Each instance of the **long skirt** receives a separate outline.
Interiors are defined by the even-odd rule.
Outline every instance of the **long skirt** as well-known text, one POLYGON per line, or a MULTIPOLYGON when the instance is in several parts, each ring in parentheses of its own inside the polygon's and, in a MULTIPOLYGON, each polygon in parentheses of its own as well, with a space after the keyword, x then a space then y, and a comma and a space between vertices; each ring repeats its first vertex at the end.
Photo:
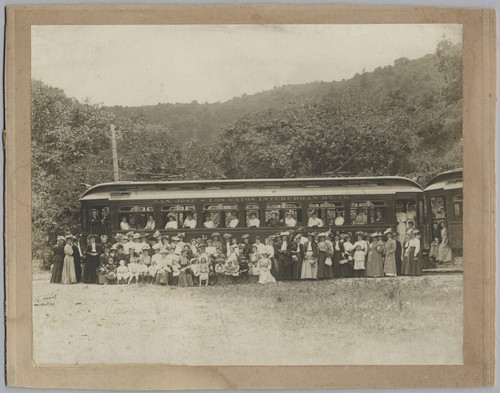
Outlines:
POLYGON ((373 250, 369 252, 365 273, 365 277, 379 277, 383 276, 383 260, 382 255, 378 252, 373 250))
POLYGON ((435 241, 434 240, 431 244, 429 255, 429 257, 436 259, 438 258, 439 247, 439 243, 435 241))
POLYGON ((292 280, 293 276, 293 261, 291 256, 282 254, 278 257, 279 263, 279 269, 278 280, 292 280))
POLYGON ((413 276, 421 276, 423 272, 422 266, 422 262, 419 254, 417 254, 417 256, 413 255, 415 254, 415 248, 410 246, 408 260, 409 258, 410 275, 413 276))
POLYGON ((265 271, 261 270, 259 274, 259 278, 258 283, 261 284, 272 283, 276 283, 276 281, 269 270, 265 271))
POLYGON ((408 249, 407 252, 404 253, 402 263, 401 271, 401 275, 410 275, 411 270, 410 267, 410 263, 409 256, 408 256, 410 251, 408 249))
POLYGON ((344 263, 340 264, 339 265, 339 277, 344 278, 352 277, 353 273, 351 263, 347 262, 344 263))
POLYGON ((318 264, 318 272, 317 277, 318 279, 329 278, 333 278, 333 271, 332 266, 329 266, 325 264, 326 259, 329 255, 325 252, 320 251, 319 253, 318 264))
POLYGON ((74 257, 69 255, 66 255, 64 259, 63 266, 61 281, 62 284, 71 284, 76 283, 76 278, 74 262, 74 257))
POLYGON ((303 260, 301 255, 299 253, 296 254, 297 258, 297 261, 294 261, 293 264, 292 278, 295 280, 297 280, 301 279, 302 270, 303 260))
POLYGON ((280 268, 278 258, 277 256, 270 258, 271 262, 271 273, 273 276, 274 277, 279 277, 280 273, 280 268))
POLYGON ((169 280, 168 279, 169 274, 167 271, 163 270, 159 270, 156 274, 155 281, 156 284, 167 285, 169 280))
POLYGON ((384 274, 389 276, 393 275, 393 276, 397 275, 396 262, 395 253, 390 253, 392 254, 387 254, 385 259, 384 266, 384 274))
POLYGON ((339 251, 337 251, 335 250, 332 257, 331 256, 332 261, 332 265, 333 277, 337 278, 341 276, 340 273, 340 266, 339 262, 342 258, 342 253, 339 251))
POLYGON ((98 282, 98 276, 97 271, 99 264, 99 257, 97 256, 87 255, 85 259, 83 277, 82 281, 85 283, 89 283, 94 284, 98 282))
POLYGON ((439 261, 444 262, 450 262, 451 260, 451 249, 448 244, 446 244, 442 242, 439 246, 438 251, 438 255, 436 259, 439 261))
POLYGON ((50 282, 53 283, 61 283, 63 266, 63 259, 61 258, 56 258, 52 266, 52 272, 50 282))
POLYGON ((301 278, 302 279, 316 279, 317 277, 317 261, 315 257, 314 259, 313 252, 310 251, 305 254, 304 260, 302 265, 301 278))

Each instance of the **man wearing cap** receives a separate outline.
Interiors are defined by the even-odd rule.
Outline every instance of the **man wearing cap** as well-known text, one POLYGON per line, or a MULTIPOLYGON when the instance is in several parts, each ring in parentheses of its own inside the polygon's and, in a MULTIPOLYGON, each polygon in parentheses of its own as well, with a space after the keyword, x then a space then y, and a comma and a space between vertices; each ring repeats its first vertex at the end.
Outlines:
POLYGON ((318 217, 317 218, 317 214, 314 210, 310 215, 308 222, 308 227, 321 227, 324 225, 322 220, 318 217))
POLYGON ((287 211, 285 214, 285 218, 284 222, 286 227, 295 227, 297 222, 295 218, 293 216, 293 212, 291 211, 287 211))
POLYGON ((247 223, 249 228, 256 227, 260 227, 260 220, 257 218, 256 213, 250 211, 248 221, 247 223))
POLYGON ((282 226, 282 224, 281 220, 278 219, 278 212, 276 211, 272 211, 270 214, 270 218, 267 220, 266 225, 266 226, 271 227, 278 227, 282 226))
POLYGON ((194 229, 196 228, 197 223, 196 218, 195 218, 193 213, 188 211, 187 216, 183 224, 183 228, 194 229))
POLYGON ((128 231, 130 230, 130 226, 127 220, 127 217, 125 216, 123 216, 121 221, 120 224, 120 229, 123 231, 128 231))
POLYGON ((98 210, 94 208, 91 211, 91 216, 89 222, 89 230, 90 234, 94 234, 99 236, 102 232, 101 230, 102 228, 102 224, 98 217, 98 210))
POLYGON ((211 215, 212 214, 207 214, 205 217, 205 219, 204 224, 203 224, 205 228, 210 229, 211 229, 215 228, 215 224, 211 215))
POLYGON ((235 228, 237 227, 239 223, 239 219, 237 217, 235 213, 230 213, 229 216, 229 221, 228 228, 235 228))
POLYGON ((165 229, 176 229, 178 228, 178 224, 175 215, 169 213, 165 229))

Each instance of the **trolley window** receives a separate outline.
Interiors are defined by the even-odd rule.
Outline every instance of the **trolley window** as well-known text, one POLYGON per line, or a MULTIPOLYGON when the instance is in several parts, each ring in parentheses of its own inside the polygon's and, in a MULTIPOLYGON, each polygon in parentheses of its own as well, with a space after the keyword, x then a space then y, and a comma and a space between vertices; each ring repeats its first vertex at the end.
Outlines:
POLYGON ((194 205, 164 205, 161 209, 162 228, 169 229, 175 229, 184 228, 188 229, 192 228, 196 228, 197 218, 197 213, 194 205))
POLYGON ((271 227, 275 227, 286 226, 293 227, 301 224, 302 218, 302 212, 300 203, 296 202, 288 202, 280 203, 275 202, 266 204, 266 226, 271 227))
POLYGON ((308 209, 309 218, 311 218, 312 213, 315 212, 318 218, 323 221, 324 225, 331 226, 339 226, 344 224, 345 218, 345 211, 342 202, 336 201, 332 201, 330 202, 313 202, 309 204, 309 211, 308 209))
POLYGON ((356 225, 381 224, 386 222, 386 207, 384 201, 355 201, 351 203, 350 214, 351 224, 356 225))
POLYGON ((454 211, 454 218, 457 220, 463 220, 463 194, 458 194, 460 195, 456 195, 453 197, 454 211))
POLYGON ((121 223, 128 223, 130 229, 145 229, 149 219, 150 222, 152 219, 154 224, 153 210, 153 206, 141 205, 137 205, 133 206, 121 206, 119 209, 119 213, 120 227, 122 228, 127 226, 121 223))
POLYGON ((231 228, 240 226, 238 216, 238 208, 236 204, 214 204, 210 205, 205 205, 203 210, 204 220, 204 228, 215 228, 222 227, 231 228))
POLYGON ((259 206, 256 204, 247 204, 246 207, 245 212, 246 226, 249 227, 260 227, 260 217, 259 206))

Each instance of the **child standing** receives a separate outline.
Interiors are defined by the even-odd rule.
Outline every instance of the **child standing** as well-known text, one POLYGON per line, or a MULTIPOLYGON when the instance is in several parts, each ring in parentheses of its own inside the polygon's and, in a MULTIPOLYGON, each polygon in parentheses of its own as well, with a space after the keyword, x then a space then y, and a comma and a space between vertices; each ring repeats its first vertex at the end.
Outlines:
POLYGON ((205 281, 205 286, 209 285, 208 284, 209 274, 209 265, 206 257, 204 256, 200 258, 199 269, 199 286, 201 286, 203 281, 205 281))
POLYGON ((366 252, 362 249, 362 245, 358 243, 356 246, 354 253, 354 276, 357 277, 364 277, 366 252))

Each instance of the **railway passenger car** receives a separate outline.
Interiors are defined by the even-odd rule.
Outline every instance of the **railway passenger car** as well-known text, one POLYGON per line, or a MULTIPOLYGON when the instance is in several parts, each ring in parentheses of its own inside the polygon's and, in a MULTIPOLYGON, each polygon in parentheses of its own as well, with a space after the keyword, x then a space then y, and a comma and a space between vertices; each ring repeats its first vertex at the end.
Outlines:
POLYGON ((426 219, 427 225, 426 234, 430 240, 432 235, 433 226, 439 225, 443 221, 448 229, 448 233, 450 244, 452 251, 452 258, 463 255, 463 173, 462 169, 456 169, 450 171, 444 172, 436 176, 429 181, 424 191, 427 209, 427 215, 426 219))
POLYGON ((119 232, 126 233, 119 224, 124 221, 134 230, 152 234, 153 229, 145 229, 148 219, 154 221, 155 229, 170 236, 184 231, 188 240, 202 235, 209 236, 212 232, 230 233, 239 238, 247 232, 252 240, 258 235, 262 237, 291 229, 285 225, 285 214, 296 227, 304 227, 306 232, 320 232, 325 230, 354 232, 359 230, 367 232, 383 231, 389 227, 398 229, 397 213, 403 213, 415 227, 424 230, 424 197, 422 187, 414 181, 401 177, 374 177, 310 178, 190 181, 136 182, 119 182, 100 184, 87 189, 81 198, 82 235, 106 233, 112 236, 119 232), (308 228, 309 220, 314 212, 323 223, 322 227, 308 228), (195 221, 195 228, 183 228, 183 224, 190 213, 195 221), (260 227, 249 227, 252 219, 260 219, 260 227), (178 227, 169 228, 165 230, 168 221, 175 221, 178 227), (238 225, 231 229, 230 222, 235 222, 234 217, 238 219, 238 225), (276 218, 272 227, 268 226, 274 213, 276 218), (205 221, 211 221, 212 228, 205 228, 205 221))

